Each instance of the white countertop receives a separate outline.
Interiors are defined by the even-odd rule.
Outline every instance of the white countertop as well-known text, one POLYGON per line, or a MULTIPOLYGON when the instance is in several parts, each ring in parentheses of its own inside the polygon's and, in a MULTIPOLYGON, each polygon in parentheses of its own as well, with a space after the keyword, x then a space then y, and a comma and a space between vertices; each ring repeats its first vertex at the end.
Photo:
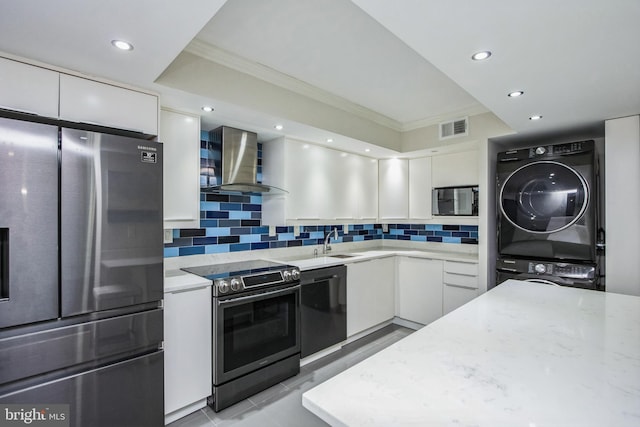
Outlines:
POLYGON ((212 281, 196 275, 180 270, 169 270, 165 272, 164 287, 164 293, 176 292, 199 288, 212 285, 212 281))
POLYGON ((406 256, 423 258, 467 262, 478 262, 477 254, 443 251, 439 251, 409 250, 401 248, 387 248, 383 249, 347 252, 347 254, 352 256, 345 258, 333 257, 341 252, 331 252, 326 255, 320 255, 317 257, 306 256, 301 259, 301 256, 293 257, 273 257, 269 260, 282 262, 299 267, 302 271, 351 263, 392 256, 406 256))
POLYGON ((413 334, 303 394, 303 406, 333 426, 516 426, 533 427, 556 426, 640 426, 640 297, 631 296, 509 280, 413 334))

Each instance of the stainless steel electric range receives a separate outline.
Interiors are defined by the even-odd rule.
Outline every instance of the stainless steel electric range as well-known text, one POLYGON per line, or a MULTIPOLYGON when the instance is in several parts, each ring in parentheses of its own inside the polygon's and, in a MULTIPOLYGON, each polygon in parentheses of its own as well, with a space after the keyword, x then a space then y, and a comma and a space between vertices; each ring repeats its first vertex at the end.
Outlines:
POLYGON ((300 273, 297 267, 261 260, 249 261, 186 268, 182 270, 213 280, 213 350, 213 389, 209 404, 216 412, 223 409, 298 373, 300 362, 300 273))

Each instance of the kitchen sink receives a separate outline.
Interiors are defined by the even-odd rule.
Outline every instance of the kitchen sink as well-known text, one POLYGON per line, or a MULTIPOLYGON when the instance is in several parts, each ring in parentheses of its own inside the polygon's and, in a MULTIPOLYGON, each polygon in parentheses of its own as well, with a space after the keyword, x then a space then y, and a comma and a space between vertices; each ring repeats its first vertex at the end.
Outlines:
POLYGON ((338 258, 343 259, 355 257, 357 255, 343 254, 338 254, 334 255, 329 255, 330 258, 338 258))

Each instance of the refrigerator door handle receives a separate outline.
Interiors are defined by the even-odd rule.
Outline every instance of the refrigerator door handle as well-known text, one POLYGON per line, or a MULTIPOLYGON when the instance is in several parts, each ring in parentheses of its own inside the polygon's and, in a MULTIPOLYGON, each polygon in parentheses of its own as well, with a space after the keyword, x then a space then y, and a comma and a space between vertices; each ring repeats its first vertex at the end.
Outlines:
POLYGON ((9 228, 0 228, 0 302, 8 300, 9 296, 9 228))

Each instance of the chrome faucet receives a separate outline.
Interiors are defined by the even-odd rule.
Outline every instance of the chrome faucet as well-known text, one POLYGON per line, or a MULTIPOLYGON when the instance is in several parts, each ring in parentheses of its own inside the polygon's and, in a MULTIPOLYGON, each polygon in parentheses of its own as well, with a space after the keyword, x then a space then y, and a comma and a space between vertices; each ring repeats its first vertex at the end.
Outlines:
POLYGON ((323 254, 327 254, 331 250, 331 246, 329 245, 329 241, 332 234, 334 235, 334 240, 338 240, 338 232, 337 228, 335 228, 327 234, 324 241, 323 250, 323 254))

